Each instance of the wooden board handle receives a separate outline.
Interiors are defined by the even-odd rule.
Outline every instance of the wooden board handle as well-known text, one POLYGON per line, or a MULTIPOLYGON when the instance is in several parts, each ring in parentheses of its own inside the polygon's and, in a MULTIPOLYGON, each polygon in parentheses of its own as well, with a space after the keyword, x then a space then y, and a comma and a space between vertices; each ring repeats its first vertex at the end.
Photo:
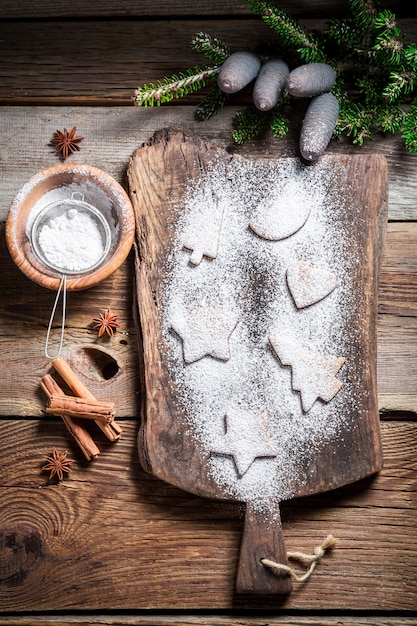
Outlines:
POLYGON ((237 593, 276 594, 286 595, 292 592, 292 578, 286 573, 277 573, 266 567, 260 562, 263 558, 288 565, 280 515, 279 507, 266 512, 258 512, 251 503, 247 503, 246 508, 244 528, 241 544, 236 583, 237 593))

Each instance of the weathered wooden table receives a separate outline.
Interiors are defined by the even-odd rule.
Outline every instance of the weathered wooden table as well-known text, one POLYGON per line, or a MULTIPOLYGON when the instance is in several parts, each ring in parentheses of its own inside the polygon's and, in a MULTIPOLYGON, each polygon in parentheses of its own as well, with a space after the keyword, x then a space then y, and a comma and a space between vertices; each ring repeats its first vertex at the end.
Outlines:
MULTIPOLYGON (((126 187, 126 169, 132 153, 158 129, 174 125, 192 129, 208 140, 246 156, 297 155, 297 133, 277 142, 268 135, 238 148, 229 135, 239 100, 205 123, 194 121, 194 97, 155 109, 136 109, 130 102, 135 87, 203 61, 188 45, 193 33, 203 30, 242 47, 271 33, 241 2, 109 2, 69 3, 2 0, 0 7, 0 165, 0 259, 0 338, 1 344, 0 413, 0 624, 251 624, 346 624, 415 625, 417 617, 417 157, 405 151, 399 137, 386 137, 357 149, 344 141, 330 144, 329 153, 378 153, 386 155, 389 171, 389 221, 379 289, 378 349, 378 377, 384 468, 377 476, 326 494, 293 501, 283 506, 284 534, 288 550, 311 551, 330 532, 339 540, 336 548, 325 557, 308 583, 297 583, 289 598, 238 596, 233 589, 243 520, 240 505, 197 498, 150 477, 140 467, 137 456, 139 355, 133 315, 133 255, 99 287, 69 295, 64 355, 91 392, 102 399, 115 401, 123 435, 119 441, 110 444, 97 429, 93 435, 102 452, 96 460, 87 463, 60 419, 44 415, 45 399, 38 382, 51 366, 42 353, 54 294, 27 279, 12 262, 4 240, 4 224, 10 204, 20 187, 35 173, 60 161, 49 143, 56 129, 76 127, 84 139, 70 161, 99 166, 126 187), (54 448, 67 451, 74 460, 72 473, 62 483, 49 482, 41 467, 54 448), (119 316, 120 330, 107 341, 98 340, 91 319, 107 307, 119 316)), ((344 11, 342 1, 307 2, 279 3, 307 25, 318 25, 344 11)), ((412 41, 417 41, 416 9, 399 2, 391 4, 412 41)))

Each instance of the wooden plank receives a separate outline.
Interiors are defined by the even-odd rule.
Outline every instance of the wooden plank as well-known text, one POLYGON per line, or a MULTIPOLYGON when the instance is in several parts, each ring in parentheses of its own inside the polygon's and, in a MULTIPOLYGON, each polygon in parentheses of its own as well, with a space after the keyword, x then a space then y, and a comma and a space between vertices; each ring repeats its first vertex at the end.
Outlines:
MULTIPOLYGON (((117 20, 13 21, 0 23, 0 104, 59 104, 89 104, 94 105, 129 104, 134 90, 139 86, 185 70, 196 65, 204 65, 207 61, 205 56, 191 49, 190 42, 195 33, 203 31, 221 38, 233 49, 254 46, 262 42, 274 41, 274 32, 258 17, 232 21, 228 19, 193 20, 117 20), (161 43, 169 41, 169 54, 161 43)), ((415 41, 417 34, 417 19, 398 19, 398 25, 407 35, 408 41, 415 41)), ((326 20, 310 19, 299 22, 310 30, 323 30, 326 26, 326 20)), ((201 94, 195 94, 184 99, 185 104, 201 100, 201 94)), ((231 102, 242 101, 240 93, 231 102)), ((249 88, 243 93, 250 94, 249 88)))
MULTIPOLYGON (((389 239, 386 243, 382 260, 382 268, 379 285, 379 313, 390 314, 400 316, 414 316, 416 311, 417 267, 417 258, 414 251, 414 236, 409 237, 411 232, 406 223, 390 223, 389 228, 389 239)), ((415 225, 410 229, 414 231, 415 225)))
MULTIPOLYGON (((177 18, 181 16, 235 16, 247 16, 251 12, 244 2, 237 0, 211 0, 210 3, 172 0, 151 2, 146 0, 133 4, 128 0, 94 0, 87 3, 61 3, 50 0, 38 0, 35 6, 31 0, 24 0, 16 4, 13 0, 2 0, 0 7, 0 19, 67 17, 96 17, 125 16, 130 18, 135 17, 160 17, 177 18)), ((279 5, 282 10, 289 11, 293 15, 315 15, 333 17, 343 15, 345 8, 345 3, 338 0, 325 0, 315 1, 313 5, 309 0, 281 0, 279 5)), ((410 15, 414 7, 404 0, 398 0, 395 4, 395 11, 397 15, 410 15)), ((391 8, 393 3, 388 0, 381 0, 381 8, 391 8)))
POLYGON ((28 611, 170 609, 255 609, 266 608, 347 610, 352 609, 412 611, 417 605, 417 503, 415 495, 417 452, 417 423, 382 423, 385 467, 377 476, 331 493, 297 501, 283 506, 283 525, 288 550, 311 551, 330 532, 338 539, 338 544, 320 563, 308 584, 297 583, 294 593, 284 600, 277 597, 237 597, 233 592, 242 522, 239 506, 192 497, 143 473, 138 464, 136 448, 137 421, 123 420, 124 435, 116 444, 106 444, 99 459, 87 463, 69 440, 62 424, 49 420, 1 420, 0 426, 2 469, 0 477, 0 611, 4 613, 28 611), (41 471, 44 457, 54 448, 67 449, 74 460, 72 473, 62 483, 47 482, 47 474, 41 471))
POLYGON ((240 47, 242 41, 256 43, 263 38, 270 37, 270 30, 259 18, 234 22, 232 29, 229 20, 193 20, 182 22, 177 20, 135 21, 118 20, 104 21, 36 21, 0 23, 0 104, 48 103, 53 104, 129 104, 135 88, 140 84, 151 82, 208 61, 203 55, 191 49, 190 42, 195 33, 209 29, 211 33, 226 41, 231 47, 240 47), (161 42, 169 42, 170 50, 169 55, 161 42), (146 45, 137 44, 145 39, 146 45))
MULTIPOLYGON (((237 107, 227 107, 207 122, 197 122, 194 117, 195 109, 191 106, 173 106, 167 105, 153 109, 139 109, 135 107, 0 107, 0 131, 3 149, 0 153, 0 220, 5 220, 14 197, 27 180, 40 170, 59 163, 60 159, 49 143, 56 129, 70 128, 75 125, 84 139, 80 144, 80 151, 66 161, 84 163, 101 168, 121 183, 125 185, 125 173, 129 160, 135 149, 148 140, 157 129, 172 126, 187 127, 199 133, 204 139, 216 143, 235 153, 256 158, 270 155, 272 150, 277 156, 298 156, 298 130, 296 121, 287 137, 281 140, 275 139, 269 134, 241 146, 235 144, 231 135, 237 107)), ((401 138, 391 136, 379 141, 369 142, 362 147, 352 147, 347 140, 330 143, 328 153, 370 154, 375 153, 384 154, 388 161, 389 183, 389 220, 417 220, 417 181, 415 175, 417 156, 404 150, 401 138)))
POLYGON ((301 614, 296 616, 272 615, 269 610, 262 618, 263 611, 256 610, 256 616, 251 616, 247 609, 243 614, 229 616, 203 612, 204 615, 174 614, 157 614, 153 612, 149 615, 126 615, 125 613, 108 615, 85 614, 69 615, 60 615, 56 613, 52 616, 47 615, 39 616, 35 614, 28 616, 21 615, 15 616, 0 616, 0 626, 87 626, 148 626, 266 626, 321 626, 415 626, 415 617, 395 616, 364 616, 358 617, 342 613, 336 617, 328 616, 305 616, 301 614))
MULTIPOLYGON (((133 260, 131 255, 118 271, 98 286, 83 292, 73 292, 68 296, 67 329, 65 335, 63 356, 68 359, 97 398, 104 400, 116 400, 117 415, 126 417, 138 414, 138 355, 136 345, 136 332, 132 316, 133 278, 133 260), (100 309, 110 308, 119 315, 120 329, 112 339, 98 340, 91 323, 100 309)), ((417 263, 417 224, 413 223, 389 224, 380 280, 380 312, 378 326, 378 385, 380 409, 416 411, 417 365, 417 288, 415 267, 417 263)), ((2 415, 38 416, 44 407, 44 396, 39 390, 39 380, 50 368, 49 362, 43 355, 47 327, 55 293, 45 289, 27 279, 14 264, 6 248, 2 226, 0 244, 0 265, 2 269, 0 276, 0 333, 4 365, 0 382, 0 403, 2 415)), ((52 342, 57 339, 53 333, 52 342)))
POLYGON ((398 410, 415 412, 417 405, 416 384, 411 382, 417 367, 414 359, 408 359, 404 353, 408 351, 413 352, 417 345, 417 329, 415 323, 417 307, 416 297, 417 291, 417 260, 411 248, 413 244, 405 223, 390 223, 388 229, 388 235, 383 256, 379 287, 378 363, 379 399, 379 407, 381 411, 391 411, 395 406, 398 410), (398 370, 396 364, 402 363, 400 378, 396 380, 398 370), (396 392, 401 387, 401 398, 396 392), (411 379, 407 378, 411 373, 411 379))

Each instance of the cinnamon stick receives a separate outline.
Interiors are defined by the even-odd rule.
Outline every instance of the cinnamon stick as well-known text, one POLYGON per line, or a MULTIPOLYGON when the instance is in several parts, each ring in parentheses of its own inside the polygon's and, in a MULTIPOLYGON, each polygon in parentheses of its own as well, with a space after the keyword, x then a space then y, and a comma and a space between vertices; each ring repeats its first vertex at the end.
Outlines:
POLYGON ((65 395, 59 395, 53 394, 49 399, 49 404, 46 408, 47 413, 63 416, 96 420, 100 420, 108 424, 114 420, 115 412, 115 403, 95 400, 90 400, 82 398, 65 395))
MULTIPOLYGON (((52 365, 76 396, 89 400, 97 400, 94 396, 81 381, 69 365, 61 356, 52 361, 52 365)), ((97 420, 96 422, 105 435, 110 441, 114 441, 120 438, 122 430, 115 420, 109 423, 106 423, 101 420, 97 420)))
MULTIPOLYGON (((80 419, 74 418, 68 416, 62 415, 62 419, 66 426, 69 432, 77 443, 87 460, 90 460, 97 457, 100 453, 100 451, 89 433, 85 428, 80 419)), ((40 384, 46 395, 50 398, 53 396, 65 396, 64 392, 61 388, 51 376, 48 374, 41 379, 40 384)))

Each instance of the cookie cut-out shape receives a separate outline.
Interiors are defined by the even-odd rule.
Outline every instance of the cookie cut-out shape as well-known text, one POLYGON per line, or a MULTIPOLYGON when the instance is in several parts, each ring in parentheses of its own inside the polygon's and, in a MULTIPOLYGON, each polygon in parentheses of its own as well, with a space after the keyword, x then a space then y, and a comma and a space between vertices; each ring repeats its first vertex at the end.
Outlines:
POLYGON ((320 399, 326 403, 330 402, 344 385, 336 376, 345 361, 345 357, 336 357, 326 358, 317 353, 308 351, 291 339, 275 335, 270 335, 269 340, 274 352, 283 366, 291 367, 292 377, 292 389, 300 393, 302 408, 305 413, 311 409, 316 400, 320 399))
POLYGON ((303 185, 295 180, 287 182, 280 193, 266 199, 258 209, 256 216, 249 224, 251 230, 263 239, 274 241, 287 238, 294 234, 302 228, 306 222, 311 211, 311 199, 303 185))
POLYGON ((197 361, 206 356, 210 356, 223 361, 229 361, 230 355, 229 339, 238 322, 238 316, 228 311, 221 311, 214 307, 210 300, 203 298, 186 316, 173 320, 171 327, 181 339, 183 344, 183 355, 185 363, 191 363, 197 361))
POLYGON ((286 275, 288 287, 298 309, 302 309, 317 303, 327 297, 335 288, 337 284, 337 278, 335 274, 326 268, 311 265, 303 260, 293 262, 287 269, 286 275))
POLYGON ((230 456, 233 458, 239 477, 244 475, 257 458, 277 457, 278 449, 270 437, 268 430, 269 425, 268 420, 268 412, 264 411, 256 415, 250 414, 243 414, 229 410, 225 416, 226 432, 212 453, 224 456, 230 456))
POLYGON ((217 257, 223 217, 224 205, 218 198, 215 193, 210 194, 206 193, 203 199, 197 198, 195 203, 202 203, 203 206, 197 206, 196 209, 197 218, 194 223, 193 229, 186 234, 182 247, 191 252, 189 260, 190 264, 196 266, 200 264, 204 256, 211 259, 215 259, 217 257))

